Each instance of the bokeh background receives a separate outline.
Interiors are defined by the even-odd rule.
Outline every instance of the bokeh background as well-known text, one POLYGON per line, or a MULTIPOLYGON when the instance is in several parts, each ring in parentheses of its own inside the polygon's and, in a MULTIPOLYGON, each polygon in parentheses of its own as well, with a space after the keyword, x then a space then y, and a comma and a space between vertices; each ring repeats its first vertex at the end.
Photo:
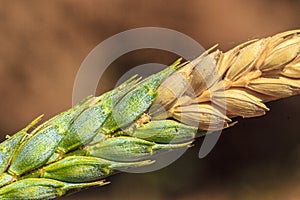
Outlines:
MULTIPOLYGON (((218 43, 220 48, 225 51, 242 42, 253 38, 269 36, 282 31, 299 28, 300 0, 265 0, 247 1, 231 0, 223 1, 219 0, 164 1, 112 0, 86 1, 82 0, 22 1, 0 0, 0 132, 2 140, 6 134, 12 134, 23 127, 35 117, 43 113, 46 119, 72 106, 72 90, 75 77, 81 63, 90 51, 102 41, 115 34, 132 28, 152 26, 174 29, 192 37, 206 48, 218 43)), ((107 179, 113 183, 108 186, 86 190, 70 196, 61 198, 65 200, 94 199, 116 200, 121 199, 154 199, 158 200, 179 199, 187 200, 202 199, 220 200, 243 199, 300 199, 300 136, 299 132, 300 96, 268 103, 271 110, 267 116, 251 119, 236 119, 240 122, 236 126, 224 131, 212 152, 202 160, 197 157, 202 140, 197 140, 194 147, 173 164, 161 170, 145 174, 119 174, 107 179)), ((171 63, 176 57, 161 51, 149 50, 140 52, 134 52, 120 58, 109 69, 99 85, 99 94, 113 87, 118 78, 129 69, 137 65, 150 62, 171 63)))

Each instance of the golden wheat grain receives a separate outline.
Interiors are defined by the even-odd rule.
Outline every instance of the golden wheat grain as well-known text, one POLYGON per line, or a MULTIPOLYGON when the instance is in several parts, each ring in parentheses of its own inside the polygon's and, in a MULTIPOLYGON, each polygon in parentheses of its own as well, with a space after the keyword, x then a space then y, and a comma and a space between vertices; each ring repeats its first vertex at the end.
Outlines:
MULTIPOLYGON (((189 98, 189 93, 183 94, 169 110, 169 115, 179 120, 182 118, 190 118, 191 121, 199 120, 199 127, 203 129, 208 128, 208 116, 204 117, 202 112, 194 107, 193 115, 187 113, 191 104, 197 104, 197 108, 212 103, 218 105, 209 109, 224 110, 228 117, 232 118, 238 116, 245 117, 254 117, 264 115, 268 109, 263 102, 292 96, 300 93, 300 30, 295 30, 278 34, 271 37, 249 41, 234 48, 224 53, 219 50, 212 52, 208 52, 196 60, 191 62, 189 68, 194 67, 188 79, 190 84, 196 92, 196 98, 189 98), (215 63, 217 69, 208 67, 215 63), (181 99, 189 99, 184 102, 181 99)), ((211 127, 227 128, 229 120, 219 114, 219 120, 209 122, 215 125, 211 127), (219 123, 224 124, 224 126, 217 125, 219 123)), ((216 110, 213 114, 208 115, 215 119, 216 110)))

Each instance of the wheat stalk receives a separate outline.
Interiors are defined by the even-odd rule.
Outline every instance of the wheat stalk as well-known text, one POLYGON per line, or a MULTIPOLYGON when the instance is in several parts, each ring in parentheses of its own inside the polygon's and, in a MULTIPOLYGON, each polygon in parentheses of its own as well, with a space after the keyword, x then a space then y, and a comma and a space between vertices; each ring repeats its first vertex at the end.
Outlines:
POLYGON ((203 135, 203 130, 211 131, 226 128, 234 124, 231 119, 237 116, 252 117, 263 115, 269 110, 263 102, 291 96, 300 93, 300 30, 294 30, 278 34, 272 37, 246 42, 225 53, 218 50, 210 50, 193 61, 186 63, 182 63, 178 60, 168 68, 141 81, 133 77, 117 88, 98 97, 89 97, 74 107, 35 127, 42 117, 37 118, 25 128, 7 139, 0 144, 0 199, 52 199, 80 189, 108 184, 102 179, 122 169, 152 165, 152 155, 163 150, 173 150, 190 146, 194 138, 203 135))

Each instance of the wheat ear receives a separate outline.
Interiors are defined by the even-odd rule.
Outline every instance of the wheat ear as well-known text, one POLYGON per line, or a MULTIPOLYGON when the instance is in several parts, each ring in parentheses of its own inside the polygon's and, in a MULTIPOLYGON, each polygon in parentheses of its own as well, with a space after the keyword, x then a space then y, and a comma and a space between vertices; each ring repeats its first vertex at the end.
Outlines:
POLYGON ((164 150, 170 151, 190 146, 194 138, 204 133, 196 130, 218 130, 230 126, 232 118, 237 116, 252 117, 263 115, 268 109, 263 102, 291 96, 300 93, 300 30, 295 30, 278 34, 272 37, 246 42, 225 53, 210 50, 193 61, 181 63, 179 59, 168 68, 141 81, 133 77, 117 88, 98 97, 90 97, 68 110, 37 126, 41 118, 37 118, 25 128, 7 139, 0 144, 0 199, 52 199, 80 189, 108 184, 102 179, 122 169, 152 165, 152 155, 164 150))

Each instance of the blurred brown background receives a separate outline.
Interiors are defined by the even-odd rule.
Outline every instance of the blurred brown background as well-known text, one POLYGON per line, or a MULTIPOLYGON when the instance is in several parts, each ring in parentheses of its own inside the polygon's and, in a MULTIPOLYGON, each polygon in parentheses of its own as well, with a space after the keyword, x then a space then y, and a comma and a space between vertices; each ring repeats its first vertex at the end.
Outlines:
MULTIPOLYGON (((192 37, 206 48, 218 43, 221 49, 226 50, 248 39, 267 36, 286 30, 299 28, 300 0, 281 1, 277 0, 249 1, 227 0, 195 1, 182 1, 178 0, 168 1, 109 0, 93 1, 56 0, 52 1, 22 1, 0 0, 0 127, 1 139, 7 134, 12 134, 23 127, 32 119, 42 113, 48 118, 70 107, 72 102, 72 89, 76 73, 82 61, 93 48, 102 41, 115 34, 132 28, 154 26, 174 29, 192 37)), ((170 166, 159 171, 146 174, 120 174, 107 179, 113 183, 101 188, 93 188, 62 199, 112 199, 156 199, 160 200, 175 199, 191 200, 196 199, 228 200, 235 199, 300 199, 300 136, 299 132, 300 96, 269 103, 271 110, 268 115, 260 118, 241 120, 235 127, 225 130, 213 151, 204 159, 197 159, 198 151, 202 141, 198 140, 194 148, 190 149, 183 157, 170 166)), ((129 68, 150 61, 170 63, 171 59, 164 59, 164 53, 156 51, 141 53, 134 53, 116 62, 117 68, 111 69, 99 88, 99 93, 114 87, 112 82, 129 68)))

